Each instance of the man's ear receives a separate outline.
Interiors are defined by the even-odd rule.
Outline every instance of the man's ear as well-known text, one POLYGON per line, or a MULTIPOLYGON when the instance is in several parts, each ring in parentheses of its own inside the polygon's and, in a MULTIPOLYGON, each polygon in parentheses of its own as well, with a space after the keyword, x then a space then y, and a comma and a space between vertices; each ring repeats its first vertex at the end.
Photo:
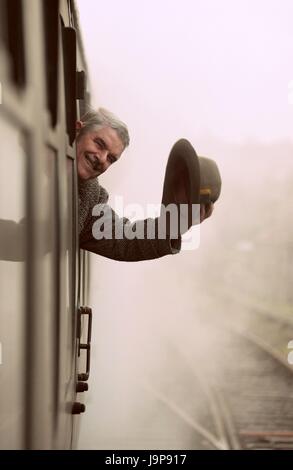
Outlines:
POLYGON ((84 128, 84 123, 81 121, 76 121, 76 129, 77 133, 83 126, 84 128))

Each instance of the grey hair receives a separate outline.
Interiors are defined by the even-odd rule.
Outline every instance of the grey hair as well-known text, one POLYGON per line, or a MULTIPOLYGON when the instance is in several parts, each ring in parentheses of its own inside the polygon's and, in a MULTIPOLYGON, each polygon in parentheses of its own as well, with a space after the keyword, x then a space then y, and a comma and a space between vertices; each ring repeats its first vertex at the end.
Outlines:
POLYGON ((104 108, 100 108, 96 110, 90 108, 81 118, 81 120, 84 125, 80 131, 79 137, 86 132, 93 128, 100 128, 109 127, 115 130, 119 136, 124 146, 124 148, 128 146, 130 141, 129 136, 128 129, 125 123, 121 121, 118 117, 104 108))

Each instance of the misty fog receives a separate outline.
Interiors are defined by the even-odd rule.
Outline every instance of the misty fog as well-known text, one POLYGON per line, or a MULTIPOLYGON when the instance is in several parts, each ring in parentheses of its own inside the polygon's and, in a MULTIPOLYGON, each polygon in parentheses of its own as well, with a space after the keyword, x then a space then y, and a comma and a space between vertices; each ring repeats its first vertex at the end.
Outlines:
POLYGON ((108 6, 87 0, 80 0, 79 5, 81 27, 90 69, 94 105, 108 107, 130 125, 131 143, 121 163, 101 180, 112 197, 122 194, 126 202, 160 203, 164 172, 169 150, 178 137, 188 137, 198 153, 215 159, 222 175, 222 193, 211 218, 202 223, 200 233, 201 241, 198 249, 155 260, 136 263, 117 262, 93 255, 91 261, 91 305, 94 315, 92 366, 87 397, 87 412, 82 416, 79 448, 108 449, 210 448, 213 434, 204 383, 217 388, 216 375, 221 376, 221 365, 230 360, 236 362, 241 359, 220 338, 224 324, 269 337, 286 361, 287 343, 259 324, 255 312, 268 312, 286 319, 292 318, 293 295, 291 287, 293 246, 292 191, 293 170, 291 129, 293 113, 288 98, 287 85, 293 76, 292 63, 293 34, 288 22, 293 6, 287 1, 221 2, 222 8, 216 1, 182 2, 179 10, 175 2, 144 3, 143 12, 131 1, 123 2, 123 9, 115 1, 108 6), (142 55, 134 42, 135 37, 142 50, 142 55), (275 28, 272 40, 271 26, 275 28))

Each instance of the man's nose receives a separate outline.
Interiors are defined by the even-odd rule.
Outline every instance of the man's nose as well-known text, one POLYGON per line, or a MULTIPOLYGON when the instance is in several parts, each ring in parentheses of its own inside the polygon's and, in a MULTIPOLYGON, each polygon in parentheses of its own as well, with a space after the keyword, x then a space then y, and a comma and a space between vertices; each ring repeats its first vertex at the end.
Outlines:
POLYGON ((108 150, 104 149, 102 150, 98 153, 98 157, 100 164, 104 165, 107 161, 108 154, 108 150))

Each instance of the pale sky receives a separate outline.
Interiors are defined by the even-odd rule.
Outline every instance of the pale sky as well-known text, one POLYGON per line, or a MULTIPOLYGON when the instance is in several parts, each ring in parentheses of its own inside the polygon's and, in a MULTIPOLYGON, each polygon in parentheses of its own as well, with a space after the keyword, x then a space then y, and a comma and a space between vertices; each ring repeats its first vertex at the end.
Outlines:
POLYGON ((291 135, 293 110, 288 104, 288 82, 293 79, 293 33, 291 21, 293 14, 293 4, 291 0, 190 0, 174 1, 164 0, 136 1, 132 0, 99 2, 92 0, 79 0, 81 25, 91 73, 93 97, 95 103, 107 106, 123 116, 133 131, 144 126, 144 119, 156 119, 156 126, 165 123, 173 128, 196 134, 206 132, 229 139, 255 136, 266 140, 291 135))
MULTIPOLYGON (((293 2, 289 0, 191 0, 110 1, 79 0, 80 20, 91 79, 92 100, 93 106, 104 106, 115 113, 129 125, 131 143, 126 156, 102 178, 105 185, 124 195, 129 201, 159 202, 166 161, 171 147, 178 138, 184 137, 190 140, 199 154, 207 155, 215 139, 240 143, 249 139, 268 143, 283 138, 292 138, 293 104, 289 104, 289 84, 293 77, 293 2), (150 201, 150 194, 143 184, 136 181, 143 167, 145 180, 152 180, 152 195, 154 199, 150 201)), ((221 156, 213 153, 211 157, 221 163, 221 156)))

